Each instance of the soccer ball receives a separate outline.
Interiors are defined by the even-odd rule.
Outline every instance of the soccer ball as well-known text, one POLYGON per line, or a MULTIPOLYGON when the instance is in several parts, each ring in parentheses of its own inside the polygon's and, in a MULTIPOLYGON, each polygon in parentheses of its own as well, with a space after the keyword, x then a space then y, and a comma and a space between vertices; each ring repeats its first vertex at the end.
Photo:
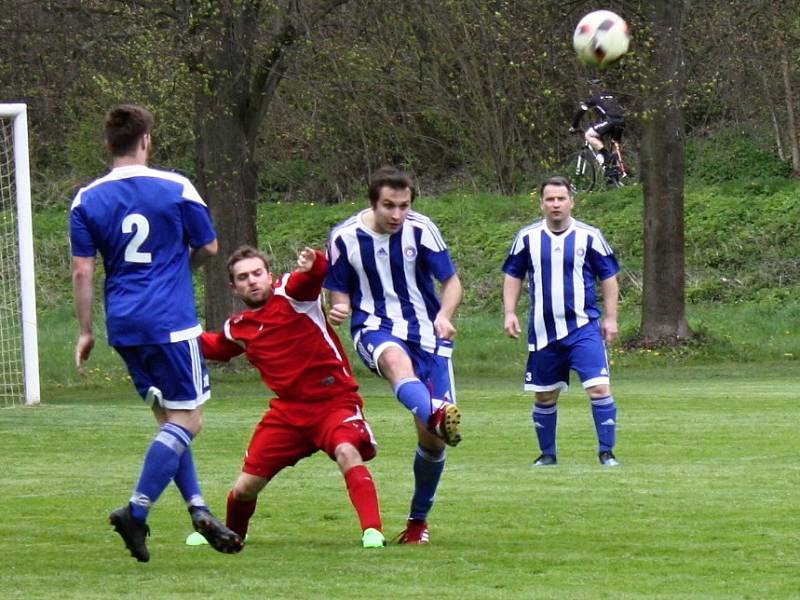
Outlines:
POLYGON ((617 60, 628 51, 630 39, 628 25, 620 16, 613 12, 606 10, 599 10, 590 13, 583 17, 578 24, 573 35, 573 46, 580 60, 588 64, 605 67, 617 60))

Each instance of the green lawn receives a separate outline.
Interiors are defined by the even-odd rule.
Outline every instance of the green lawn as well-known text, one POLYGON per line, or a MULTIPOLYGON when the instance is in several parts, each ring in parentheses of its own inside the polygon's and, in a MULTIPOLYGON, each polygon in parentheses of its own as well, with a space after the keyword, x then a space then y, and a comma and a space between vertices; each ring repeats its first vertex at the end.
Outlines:
MULTIPOLYGON (((152 513, 151 563, 138 564, 106 523, 107 512, 126 501, 152 431, 151 418, 124 383, 114 382, 103 388, 47 388, 43 406, 0 410, 3 467, 0 476, 2 495, 0 596, 7 598, 489 598, 783 598, 800 596, 800 537, 796 497, 800 476, 797 395, 800 366, 796 361, 773 365, 621 366, 615 373, 615 393, 620 409, 618 469, 602 469, 597 462, 593 427, 587 402, 576 386, 562 399, 559 430, 559 467, 537 470, 529 466, 537 453, 530 424, 530 401, 515 380, 461 376, 458 397, 463 410, 465 441, 451 453, 432 519, 432 544, 428 547, 389 546, 378 550, 361 550, 357 521, 334 463, 319 454, 280 475, 263 493, 246 550, 233 557, 182 544, 191 527, 176 490, 170 487, 152 513)), ((241 384, 230 374, 218 375, 205 430, 194 447, 206 497, 222 516, 225 494, 239 470, 241 453, 264 406, 264 389, 250 376, 241 384)), ((409 418, 381 381, 363 376, 367 413, 382 448, 371 466, 379 488, 387 534, 394 535, 402 528, 410 495, 413 436, 409 418)))

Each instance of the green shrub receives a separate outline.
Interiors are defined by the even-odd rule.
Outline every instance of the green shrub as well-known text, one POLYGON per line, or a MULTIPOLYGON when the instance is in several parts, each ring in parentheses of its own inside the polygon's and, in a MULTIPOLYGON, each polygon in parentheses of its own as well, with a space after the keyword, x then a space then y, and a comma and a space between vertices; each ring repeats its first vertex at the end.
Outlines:
POLYGON ((717 183, 741 179, 780 176, 785 177, 792 171, 788 161, 782 160, 772 152, 763 148, 752 135, 742 131, 724 130, 709 137, 689 140, 687 146, 687 175, 708 183, 717 183))

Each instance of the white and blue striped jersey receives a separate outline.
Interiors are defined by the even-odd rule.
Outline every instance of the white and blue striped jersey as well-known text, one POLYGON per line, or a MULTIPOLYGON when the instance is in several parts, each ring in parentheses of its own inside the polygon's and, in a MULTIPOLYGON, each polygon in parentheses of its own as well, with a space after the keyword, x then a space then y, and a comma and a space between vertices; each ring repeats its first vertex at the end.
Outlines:
POLYGON ((105 309, 109 344, 115 346, 131 346, 177 342, 198 337, 202 331, 196 312, 188 250, 211 243, 217 237, 207 207, 190 181, 178 174, 137 165, 117 168, 78 191, 72 203, 70 214, 70 237, 73 257, 93 257, 100 252, 105 268, 105 309))
POLYGON ((441 234, 435 224, 429 218, 410 210, 400 230, 392 234, 379 234, 364 224, 363 217, 370 209, 365 209, 335 227, 331 233, 328 246, 330 267, 324 284, 327 289, 349 294, 353 311, 350 328, 353 335, 362 330, 383 330, 397 338, 418 345, 430 352, 436 351, 437 340, 433 324, 441 305, 432 278, 442 282, 455 274, 456 270, 441 234))
POLYGON ((573 219, 569 228, 558 235, 550 232, 544 219, 519 230, 502 268, 505 273, 513 277, 524 280, 527 274, 529 278, 530 310, 528 325, 528 341, 530 351, 538 350, 599 318, 601 313, 597 305, 595 285, 597 281, 608 279, 618 273, 619 266, 613 252, 599 229, 573 219))

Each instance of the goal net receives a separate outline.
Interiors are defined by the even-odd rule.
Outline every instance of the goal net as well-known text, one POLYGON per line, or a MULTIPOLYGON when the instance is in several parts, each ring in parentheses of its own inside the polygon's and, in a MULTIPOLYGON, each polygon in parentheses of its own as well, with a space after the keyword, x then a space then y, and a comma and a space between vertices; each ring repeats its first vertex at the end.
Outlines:
POLYGON ((26 106, 22 104, 0 104, 0 407, 39 404, 40 398, 33 250, 27 120, 26 106))

